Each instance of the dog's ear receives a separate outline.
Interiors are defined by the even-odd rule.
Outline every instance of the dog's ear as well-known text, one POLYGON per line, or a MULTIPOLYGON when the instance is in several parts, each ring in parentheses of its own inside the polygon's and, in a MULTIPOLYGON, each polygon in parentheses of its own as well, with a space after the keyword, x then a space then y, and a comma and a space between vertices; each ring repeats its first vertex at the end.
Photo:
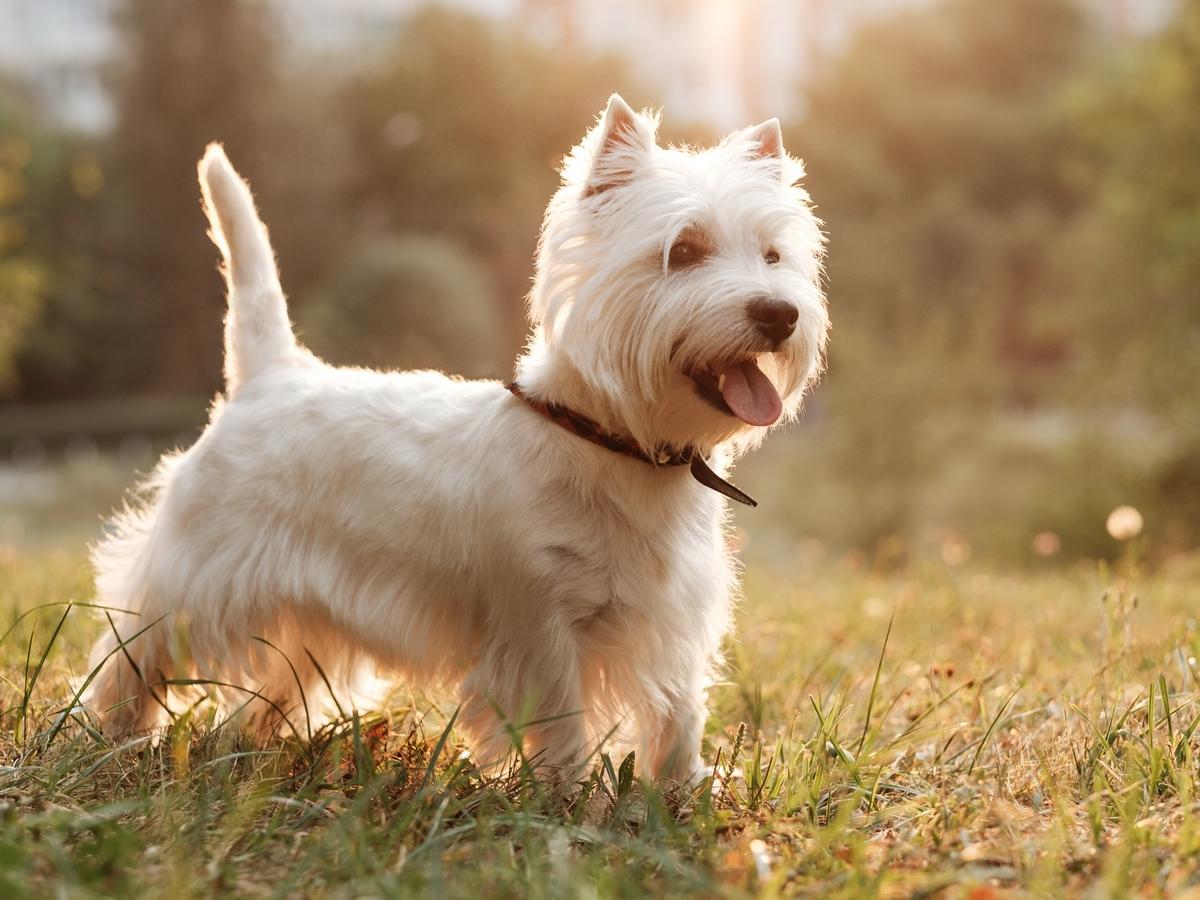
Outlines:
POLYGON ((755 148, 752 152, 752 156, 757 159, 774 159, 783 162, 786 157, 780 123, 777 118, 772 118, 747 130, 746 135, 749 141, 755 148))
POLYGON ((619 94, 613 93, 598 123, 585 141, 592 151, 591 167, 584 189, 584 195, 589 196, 600 193, 629 180, 641 159, 656 143, 655 132, 656 123, 636 113, 619 94))

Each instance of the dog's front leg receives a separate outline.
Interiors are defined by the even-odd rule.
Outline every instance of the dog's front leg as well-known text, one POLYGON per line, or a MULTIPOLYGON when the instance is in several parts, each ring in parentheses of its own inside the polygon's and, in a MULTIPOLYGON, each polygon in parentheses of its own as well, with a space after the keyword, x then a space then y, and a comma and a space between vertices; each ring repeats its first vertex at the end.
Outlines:
POLYGON ((706 695, 702 675, 698 672, 690 684, 682 689, 676 688, 668 692, 670 699, 668 708, 642 714, 640 724, 642 738, 641 753, 645 770, 651 778, 673 780, 690 785, 696 785, 709 774, 699 753, 707 714, 706 695))
POLYGON ((498 765, 519 742, 521 752, 534 766, 559 768, 578 762, 585 748, 586 740, 578 651, 574 641, 559 634, 526 634, 493 643, 462 683, 461 725, 471 738, 476 756, 484 766, 498 765))

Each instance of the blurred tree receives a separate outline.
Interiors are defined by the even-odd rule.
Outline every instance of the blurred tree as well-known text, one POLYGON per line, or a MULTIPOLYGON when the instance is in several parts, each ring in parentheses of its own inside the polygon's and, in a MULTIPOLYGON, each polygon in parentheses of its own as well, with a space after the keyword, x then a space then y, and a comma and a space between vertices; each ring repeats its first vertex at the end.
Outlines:
POLYGON ((12 395, 18 387, 16 360, 41 312, 45 279, 43 267, 31 255, 29 245, 28 201, 29 189, 29 169, 32 153, 28 124, 25 116, 21 115, 15 93, 8 85, 0 84, 0 396, 12 395))
POLYGON ((127 0, 117 14, 124 47, 113 81, 118 117, 110 143, 111 175, 119 195, 109 198, 118 214, 111 250, 120 257, 118 295, 126 328, 120 350, 142 361, 144 379, 159 390, 212 390, 219 384, 223 296, 198 201, 195 165, 207 142, 221 139, 244 172, 264 171, 290 150, 278 132, 279 86, 273 30, 264 4, 250 0, 127 0))
MULTIPOLYGON (((36 321, 41 305, 41 271, 29 261, 9 256, 0 251, 0 395, 13 394, 17 385, 17 374, 14 359, 23 346, 27 333, 36 321)), ((6 235, 11 233, 12 222, 9 216, 0 225, 6 235)), ((6 242, 6 237, 0 237, 0 245, 6 242)))
POLYGON ((88 397, 126 391, 143 370, 138 364, 145 333, 131 329, 127 309, 119 292, 119 259, 115 252, 114 208, 108 203, 110 192, 102 156, 87 138, 36 128, 29 132, 29 162, 26 168, 28 253, 41 266, 42 302, 39 317, 27 333, 16 359, 20 387, 15 399, 26 402, 88 397))
POLYGON ((1031 404, 1050 391, 1068 350, 1070 333, 1056 312, 1061 279, 1055 258, 1060 232, 1081 207, 1081 193, 1066 175, 1066 163, 1078 142, 1060 105, 1062 94, 1088 57, 1089 30, 1082 14, 1067 0, 950 0, 862 28, 843 57, 831 63, 808 94, 808 116, 788 144, 808 160, 811 187, 831 235, 828 275, 835 326, 827 394, 838 479, 852 490, 845 501, 861 512, 851 540, 864 544, 907 530, 923 481, 942 465, 954 438, 998 405, 1031 404))
MULTIPOLYGON (((521 307, 542 208, 555 185, 554 167, 620 83, 615 62, 591 62, 538 44, 516 30, 455 13, 426 10, 377 43, 395 43, 386 55, 367 48, 353 59, 324 56, 290 43, 273 14, 286 19, 287 8, 260 0, 126 0, 116 9, 124 50, 111 78, 118 113, 116 129, 98 149, 72 138, 40 156, 44 175, 38 203, 40 247, 55 258, 42 319, 21 353, 25 401, 139 392, 209 392, 219 385, 223 293, 199 208, 194 165, 207 141, 222 140, 239 168, 252 182, 279 256, 297 318, 341 323, 337 334, 367 336, 371 317, 350 297, 344 315, 329 317, 335 287, 350 284, 349 271, 377 251, 383 234, 422 233, 442 238, 431 259, 464 269, 453 296, 467 283, 479 283, 472 320, 492 322, 491 343, 507 361, 524 335, 521 307), (503 296, 503 317, 488 307, 503 296), (489 274, 479 282, 479 263, 489 274)), ((376 301, 411 310, 412 273, 383 275, 374 257, 368 276, 376 301), (389 302, 379 292, 392 276, 402 295, 389 302)), ((310 331, 308 336, 341 360, 356 361, 355 351, 310 331)), ((406 352, 386 359, 377 333, 372 358, 383 365, 403 365, 406 352)), ((387 313, 398 334, 424 333, 387 313)))
POLYGON ((381 368, 436 368, 470 377, 507 375, 511 361, 499 358, 496 337, 504 326, 486 270, 472 257, 445 239, 412 236, 398 239, 381 238, 361 246, 349 255, 343 268, 324 289, 316 292, 304 306, 296 324, 304 342, 317 353, 335 364, 371 366, 381 368))
POLYGON ((370 69, 348 87, 342 103, 352 155, 357 164, 346 199, 355 219, 382 229, 431 233, 449 237, 492 266, 510 334, 505 351, 515 350, 525 330, 521 312, 542 210, 557 184, 555 170, 563 155, 582 136, 613 90, 629 88, 621 69, 614 60, 594 60, 540 45, 514 29, 451 11, 431 9, 418 13, 399 35, 384 64, 370 69))
POLYGON ((1081 103, 1081 124, 1090 142, 1088 164, 1079 172, 1080 180, 1094 187, 1095 202, 1080 251, 1089 254, 1088 308, 1081 318, 1092 354, 1091 376, 1101 384, 1105 393, 1124 404, 1196 422, 1200 387, 1200 0, 1183 2, 1178 18, 1160 35, 1092 83, 1090 93, 1081 103))
POLYGON ((1126 430, 1139 455, 1155 467, 1147 486, 1157 486, 1157 493, 1139 499, 1182 546, 1200 541, 1200 0, 1185 0, 1168 29, 1092 81, 1080 104, 1080 124, 1089 141, 1085 164, 1079 168, 1079 180, 1093 188, 1094 206, 1076 235, 1075 256, 1084 279, 1077 314, 1088 356, 1081 393, 1088 405, 1108 415, 1138 413, 1144 420, 1126 430))

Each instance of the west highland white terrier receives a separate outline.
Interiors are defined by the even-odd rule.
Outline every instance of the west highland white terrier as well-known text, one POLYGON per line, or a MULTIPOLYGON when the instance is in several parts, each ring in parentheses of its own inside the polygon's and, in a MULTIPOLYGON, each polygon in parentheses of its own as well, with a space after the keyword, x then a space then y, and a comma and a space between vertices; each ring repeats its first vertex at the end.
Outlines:
POLYGON ((512 384, 460 380, 434 371, 384 372, 328 366, 296 342, 271 247, 247 186, 216 144, 207 149, 198 170, 212 237, 224 256, 229 305, 225 326, 225 393, 214 401, 209 425, 191 448, 162 458, 139 501, 119 515, 93 552, 100 603, 112 608, 91 662, 99 669, 85 701, 114 736, 151 730, 165 722, 184 685, 198 680, 262 729, 295 728, 337 699, 344 709, 364 674, 395 672, 419 684, 458 687, 461 726, 483 764, 504 758, 519 733, 527 759, 554 767, 581 761, 621 722, 634 727, 640 768, 650 777, 700 778, 707 688, 717 667, 738 584, 727 540, 726 497, 753 503, 723 478, 733 460, 795 414, 822 366, 828 319, 819 278, 824 239, 799 181, 803 165, 785 152, 777 119, 732 134, 708 150, 658 145, 656 114, 635 112, 615 94, 596 124, 564 160, 561 183, 546 211, 528 303, 532 334, 512 384))

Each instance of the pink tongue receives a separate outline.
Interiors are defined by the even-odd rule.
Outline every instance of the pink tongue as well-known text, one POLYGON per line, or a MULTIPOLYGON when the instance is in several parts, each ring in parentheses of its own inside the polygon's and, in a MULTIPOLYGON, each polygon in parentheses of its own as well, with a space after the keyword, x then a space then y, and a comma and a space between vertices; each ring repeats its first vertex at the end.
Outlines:
POLYGON ((748 360, 739 364, 731 365, 717 370, 718 379, 725 377, 721 393, 726 403, 735 416, 750 425, 767 426, 777 421, 782 412, 782 402, 774 386, 753 360, 748 360))

